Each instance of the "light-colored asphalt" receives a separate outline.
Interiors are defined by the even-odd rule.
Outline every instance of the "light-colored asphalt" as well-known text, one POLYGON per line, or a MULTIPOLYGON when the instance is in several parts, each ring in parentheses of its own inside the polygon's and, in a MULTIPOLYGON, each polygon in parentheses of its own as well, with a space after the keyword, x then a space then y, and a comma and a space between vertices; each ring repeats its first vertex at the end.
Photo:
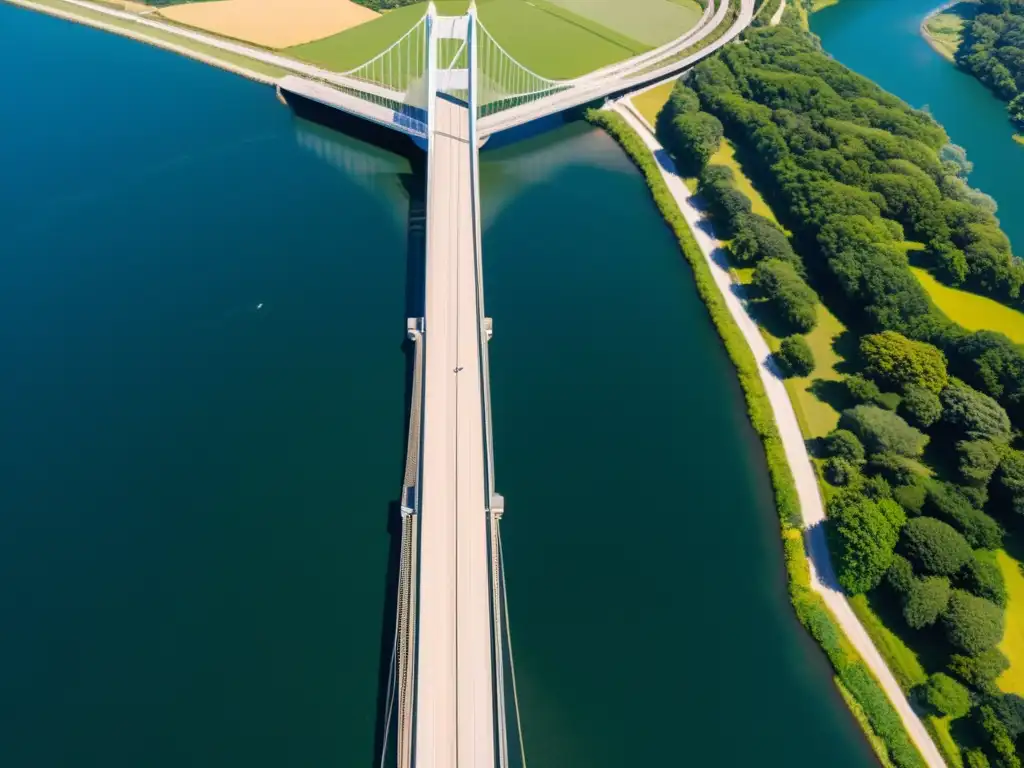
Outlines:
POLYGON ((847 637, 863 658, 895 707, 909 734, 931 768, 944 768, 945 764, 933 741, 853 611, 835 578, 825 537, 825 513, 816 478, 788 393, 771 359, 770 350, 757 325, 735 292, 722 243, 714 237, 711 223, 694 203, 694 198, 676 172, 671 159, 658 142, 648 124, 631 107, 625 99, 615 104, 614 109, 627 120, 642 138, 654 157, 710 268, 717 286, 730 312, 759 363, 759 373, 766 389, 797 489, 807 542, 812 586, 822 597, 847 637))
POLYGON ((428 176, 423 436, 420 517, 421 524, 415 766, 419 768, 491 768, 495 765, 489 560, 485 486, 484 397, 481 370, 482 319, 478 310, 476 230, 474 219, 474 169, 467 108, 437 98, 434 130, 429 139, 428 176))

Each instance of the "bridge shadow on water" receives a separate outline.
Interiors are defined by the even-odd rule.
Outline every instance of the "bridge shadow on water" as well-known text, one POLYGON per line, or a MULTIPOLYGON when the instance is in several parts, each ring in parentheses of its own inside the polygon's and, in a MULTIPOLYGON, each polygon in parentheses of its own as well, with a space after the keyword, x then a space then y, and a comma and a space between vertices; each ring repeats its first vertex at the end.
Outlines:
MULTIPOLYGON (((421 317, 424 311, 426 196, 426 154, 407 136, 293 94, 287 94, 286 103, 296 117, 403 157, 409 162, 409 171, 396 174, 408 202, 404 307, 406 318, 396 318, 395 328, 403 328, 405 319, 421 317)), ((412 398, 413 372, 413 343, 404 335, 397 342, 406 358, 402 434, 395 442, 403 448, 395 457, 395 499, 387 503, 385 525, 389 543, 386 568, 383 574, 378 661, 373 758, 369 768, 395 768, 397 756, 397 693, 392 693, 394 676, 392 665, 395 646, 398 588, 402 539, 400 497, 405 471, 407 434, 412 398), (387 758, 382 762, 381 757, 386 748, 387 758)))

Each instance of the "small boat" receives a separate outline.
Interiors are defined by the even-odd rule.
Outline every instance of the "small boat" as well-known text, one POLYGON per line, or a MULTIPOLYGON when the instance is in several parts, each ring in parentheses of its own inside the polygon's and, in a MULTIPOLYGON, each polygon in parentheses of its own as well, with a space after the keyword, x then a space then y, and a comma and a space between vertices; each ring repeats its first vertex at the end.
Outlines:
POLYGON ((263 307, 263 303, 259 303, 256 309, 259 310, 263 307))

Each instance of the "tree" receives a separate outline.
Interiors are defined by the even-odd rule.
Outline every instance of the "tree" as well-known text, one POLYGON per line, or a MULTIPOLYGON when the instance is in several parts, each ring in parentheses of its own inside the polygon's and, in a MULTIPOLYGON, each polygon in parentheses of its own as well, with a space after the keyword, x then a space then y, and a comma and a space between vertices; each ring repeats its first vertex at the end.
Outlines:
POLYGON ((921 514, 927 497, 927 490, 924 485, 920 484, 919 479, 915 478, 914 484, 899 486, 893 490, 893 497, 904 509, 908 514, 917 515, 921 514))
POLYGON ((844 377, 843 383, 851 397, 854 401, 861 404, 876 405, 883 407, 887 407, 885 398, 878 386, 875 382, 858 375, 853 374, 844 377))
POLYGON ((982 705, 977 709, 978 724, 989 740, 990 747, 997 756, 997 765, 1003 768, 1021 768, 1021 762, 1016 753, 1016 747, 1006 728, 996 714, 992 705, 982 705))
POLYGON ((971 687, 983 693, 989 693, 996 690, 995 681, 1010 665, 1006 656, 998 648, 994 647, 975 655, 968 655, 958 654, 951 656, 948 666, 950 673, 971 687))
POLYGON ((838 580, 845 590, 853 594, 864 592, 878 585, 891 564, 898 533, 876 502, 865 498, 853 491, 840 491, 828 503, 828 531, 830 544, 836 555, 838 580))
POLYGON ((929 515, 947 522, 963 534, 972 547, 979 547, 987 549, 997 549, 1002 546, 1004 531, 995 519, 979 509, 975 509, 959 487, 952 484, 930 480, 925 483, 927 490, 927 498, 924 511, 929 515))
POLYGON ((842 412, 840 426, 851 431, 859 437, 870 453, 893 453, 914 458, 920 455, 928 441, 928 437, 908 424, 896 414, 871 405, 860 405, 842 412))
POLYGON ((759 263, 754 273, 754 284, 766 298, 770 300, 786 323, 798 331, 805 333, 813 329, 817 322, 817 312, 818 296, 803 279, 790 263, 776 259, 770 259, 759 263))
POLYGON ((995 647, 1002 637, 1004 626, 1004 618, 1002 608, 989 601, 975 596, 961 590, 954 589, 951 594, 948 605, 942 616, 942 622, 948 639, 953 646, 968 653, 976 655, 995 647))
POLYGON ((914 586, 917 580, 913 572, 913 568, 908 560, 899 554, 895 554, 892 559, 892 562, 886 574, 886 580, 890 587, 898 594, 902 596, 906 596, 914 586))
POLYGON ((858 468, 852 463, 846 459, 839 457, 830 457, 824 463, 823 468, 825 479, 834 486, 845 486, 851 483, 855 477, 859 474, 858 468))
POLYGON ((899 389, 909 386, 921 387, 937 394, 948 385, 947 361, 944 354, 931 344, 911 340, 892 330, 862 337, 860 348, 861 353, 868 365, 868 373, 899 389))
POLYGON ((964 754, 966 768, 990 768, 990 763, 987 757, 983 751, 977 748, 973 748, 967 750, 964 754))
POLYGON ((824 438, 824 448, 826 456, 842 458, 853 463, 861 463, 865 457, 865 449, 858 437, 851 431, 843 429, 835 429, 824 438))
POLYGON ((1016 694, 1008 693, 998 698, 993 706, 996 715, 1003 724, 1012 739, 1017 739, 1024 731, 1024 698, 1016 694))
POLYGON ((738 216, 735 223, 735 234, 730 244, 730 250, 738 262, 745 264, 754 264, 763 260, 776 259, 791 263, 802 274, 802 263, 793 250, 788 238, 776 225, 766 218, 757 214, 750 213, 738 216))
POLYGON ((691 172, 698 172, 707 165, 711 157, 718 148, 724 134, 721 122, 714 116, 705 112, 680 113, 673 119, 666 135, 668 142, 667 147, 683 168, 691 172))
POLYGON ((993 486, 994 492, 994 501, 1003 506, 1008 510, 1024 515, 1024 451, 1010 450, 1005 453, 995 474, 993 486))
POLYGON ((916 478, 922 475, 922 468, 913 460, 895 453, 878 453, 871 456, 867 468, 869 472, 877 473, 891 483, 897 486, 905 486, 915 482, 916 478))
POLYGON ((929 678, 924 691, 924 697, 927 704, 941 716, 945 716, 955 719, 966 715, 971 708, 971 698, 967 689, 961 684, 944 673, 938 672, 929 678))
POLYGON ((914 566, 916 572, 929 574, 951 576, 957 573, 973 556, 971 547, 961 534, 944 522, 928 517, 919 517, 911 520, 903 527, 903 533, 900 543, 900 550, 914 566))
POLYGON ((903 610, 904 618, 909 626, 914 629, 920 629, 934 624, 945 609, 949 601, 951 589, 948 577, 931 576, 920 579, 914 579, 904 597, 903 610))
POLYGON ((931 390, 917 385, 907 385, 900 403, 900 411, 906 420, 913 425, 923 429, 927 429, 937 422, 942 414, 942 404, 937 394, 931 390))
POLYGON ((1000 606, 1005 607, 1007 600, 1007 593, 1004 579, 998 564, 988 559, 991 555, 984 550, 976 550, 974 555, 965 565, 959 580, 962 587, 976 596, 984 598, 1000 606))
POLYGON ((1000 462, 1000 450, 991 440, 980 440, 960 441, 956 444, 959 457, 959 470, 966 484, 983 487, 987 485, 1000 462))
POLYGON ((943 407, 943 421, 970 439, 986 439, 1004 445, 1009 442, 1011 434, 1011 424, 1006 412, 995 400, 961 382, 954 381, 939 394, 943 407))
POLYGON ((784 373, 789 376, 808 376, 813 372, 815 365, 813 353, 804 336, 795 335, 783 339, 776 357, 784 373))

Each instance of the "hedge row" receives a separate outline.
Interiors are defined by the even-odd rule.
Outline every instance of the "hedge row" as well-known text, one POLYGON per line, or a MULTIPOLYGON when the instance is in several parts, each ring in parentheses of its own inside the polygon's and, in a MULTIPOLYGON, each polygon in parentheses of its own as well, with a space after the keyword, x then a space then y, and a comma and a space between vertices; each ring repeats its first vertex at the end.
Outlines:
POLYGON ((924 768, 924 760, 910 740, 894 707, 864 663, 849 646, 821 597, 811 589, 798 495, 768 397, 759 375, 758 364, 743 335, 731 316, 703 255, 662 176, 656 161, 642 140, 621 116, 608 111, 589 110, 586 114, 588 121, 609 133, 621 146, 645 177, 657 207, 676 236, 682 251, 691 267, 697 289, 736 369, 744 393, 751 422, 763 444, 782 527, 791 601, 801 622, 824 649, 842 684, 860 705, 872 729, 883 741, 893 763, 901 768, 924 768))

